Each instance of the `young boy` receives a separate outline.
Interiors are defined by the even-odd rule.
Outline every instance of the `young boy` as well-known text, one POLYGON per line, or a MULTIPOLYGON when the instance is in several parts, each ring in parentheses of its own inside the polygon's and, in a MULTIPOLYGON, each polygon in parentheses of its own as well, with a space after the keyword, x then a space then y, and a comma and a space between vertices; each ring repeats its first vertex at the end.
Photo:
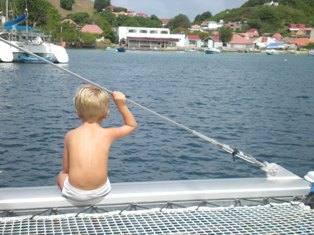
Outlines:
POLYGON ((118 139, 126 136, 136 129, 137 123, 134 117, 126 105, 126 99, 124 94, 120 92, 113 92, 112 97, 124 121, 124 125, 116 128, 105 128, 101 127, 101 122, 108 117, 110 98, 106 91, 92 85, 82 85, 77 91, 74 98, 75 106, 78 116, 82 119, 83 123, 75 129, 68 132, 65 136, 64 143, 63 166, 63 170, 57 177, 57 183, 62 191, 62 195, 67 198, 77 201, 86 201, 102 197, 106 195, 110 192, 111 188, 107 173, 109 153, 111 144, 118 139))

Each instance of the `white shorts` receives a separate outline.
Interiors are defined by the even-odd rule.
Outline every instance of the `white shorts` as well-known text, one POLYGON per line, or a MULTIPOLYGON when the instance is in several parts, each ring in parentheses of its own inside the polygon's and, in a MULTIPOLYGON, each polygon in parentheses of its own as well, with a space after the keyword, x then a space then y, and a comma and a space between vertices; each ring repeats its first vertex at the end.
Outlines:
POLYGON ((106 183, 102 186, 96 189, 90 190, 86 190, 78 189, 72 186, 69 181, 67 177, 64 182, 64 186, 62 190, 62 195, 66 198, 76 201, 87 201, 103 197, 110 193, 111 189, 109 178, 108 177, 106 183))

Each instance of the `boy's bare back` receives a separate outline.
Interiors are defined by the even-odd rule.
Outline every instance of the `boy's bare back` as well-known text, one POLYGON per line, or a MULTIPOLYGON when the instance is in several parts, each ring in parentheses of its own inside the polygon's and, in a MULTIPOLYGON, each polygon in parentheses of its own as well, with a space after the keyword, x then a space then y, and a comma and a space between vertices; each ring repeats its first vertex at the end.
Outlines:
MULTIPOLYGON (((108 164, 109 153, 111 144, 116 140, 130 134, 137 126, 136 120, 126 105, 126 99, 124 94, 120 92, 113 92, 112 97, 124 121, 124 125, 114 128, 103 128, 101 125, 102 120, 107 118, 110 109, 107 107, 105 112, 98 114, 97 122, 88 120, 87 115, 83 114, 83 111, 77 111, 79 116, 83 122, 80 126, 75 129, 68 132, 65 137, 64 144, 63 167, 63 171, 58 175, 57 182, 62 190, 64 182, 67 177, 72 186, 78 189, 87 190, 93 190, 99 188, 105 184, 107 180, 108 164)), ((77 110, 83 110, 79 107, 76 107, 77 110)))
POLYGON ((109 152, 110 147, 113 141, 110 131, 103 128, 97 123, 83 123, 81 126, 69 132, 65 137, 65 147, 68 155, 69 169, 69 180, 73 186, 80 189, 89 190, 97 188, 105 184, 107 177, 107 171, 109 152))

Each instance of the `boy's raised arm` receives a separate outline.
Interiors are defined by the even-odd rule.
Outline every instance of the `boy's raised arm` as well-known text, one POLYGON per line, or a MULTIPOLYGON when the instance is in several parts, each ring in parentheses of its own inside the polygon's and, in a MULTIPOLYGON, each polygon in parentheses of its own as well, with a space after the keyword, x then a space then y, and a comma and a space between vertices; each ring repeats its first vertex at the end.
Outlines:
POLYGON ((122 131, 121 136, 122 137, 130 133, 134 130, 136 129, 137 125, 136 119, 128 108, 126 104, 126 99, 125 95, 121 92, 118 92, 116 91, 112 93, 113 100, 115 103, 120 113, 123 118, 124 122, 124 126, 122 128, 126 129, 122 131))

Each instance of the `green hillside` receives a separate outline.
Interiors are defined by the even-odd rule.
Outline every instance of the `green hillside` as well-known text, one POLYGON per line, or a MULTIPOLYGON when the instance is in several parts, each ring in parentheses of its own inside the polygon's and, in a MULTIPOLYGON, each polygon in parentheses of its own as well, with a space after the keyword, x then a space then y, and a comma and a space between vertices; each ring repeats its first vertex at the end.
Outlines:
POLYGON ((277 0, 278 6, 267 6, 263 4, 271 2, 271 0, 250 0, 238 8, 224 11, 214 16, 214 20, 218 20, 222 19, 226 22, 232 21, 233 22, 241 21, 242 22, 246 22, 248 27, 253 27, 258 29, 262 33, 271 33, 278 32, 285 33, 291 23, 305 24, 308 27, 314 27, 314 0, 277 0))
POLYGON ((94 3, 90 0, 75 0, 75 2, 72 7, 72 10, 70 11, 63 9, 60 6, 60 0, 46 0, 51 4, 58 10, 59 14, 63 17, 67 16, 69 14, 80 12, 87 12, 90 16, 94 11, 93 6, 94 8, 94 3))

